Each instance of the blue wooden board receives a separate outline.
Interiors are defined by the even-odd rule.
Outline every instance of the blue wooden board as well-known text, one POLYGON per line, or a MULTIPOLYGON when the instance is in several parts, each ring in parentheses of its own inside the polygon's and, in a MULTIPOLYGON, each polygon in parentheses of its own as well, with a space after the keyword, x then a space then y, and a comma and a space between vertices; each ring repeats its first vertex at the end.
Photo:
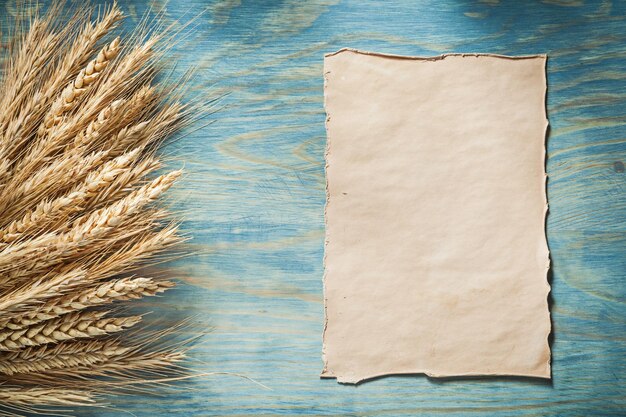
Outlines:
MULTIPOLYGON (((234 0, 216 1, 170 0, 164 19, 185 22, 206 9, 171 54, 179 69, 198 67, 193 92, 210 97, 228 92, 213 124, 192 133, 166 150, 175 166, 184 165, 188 176, 171 194, 177 208, 182 210, 195 254, 170 268, 184 283, 168 296, 149 304, 155 315, 173 320, 190 315, 196 316, 196 329, 212 328, 191 354, 196 372, 227 372, 243 374, 269 388, 233 375, 204 376, 179 385, 183 389, 162 397, 132 396, 115 398, 111 408, 83 412, 87 416, 166 415, 186 416, 311 415, 383 416, 443 415, 458 416, 626 416, 626 175, 626 1, 555 0, 535 1, 484 1, 234 0), (512 55, 547 53, 549 90, 548 193, 550 207, 547 228, 552 261, 553 378, 551 382, 518 378, 430 379, 421 375, 378 379, 355 387, 339 385, 333 380, 320 380, 323 315, 322 274, 325 140, 322 66, 324 54, 346 47, 405 55, 436 55, 447 52, 484 52, 512 55)), ((149 6, 161 8, 159 0, 119 0, 131 28, 149 6)))

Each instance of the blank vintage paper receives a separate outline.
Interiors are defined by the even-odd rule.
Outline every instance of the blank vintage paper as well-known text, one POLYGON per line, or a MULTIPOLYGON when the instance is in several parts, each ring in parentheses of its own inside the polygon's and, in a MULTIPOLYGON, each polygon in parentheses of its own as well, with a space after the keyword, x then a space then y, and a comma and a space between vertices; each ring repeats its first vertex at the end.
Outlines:
POLYGON ((511 375, 550 378, 548 285, 549 254, 545 234, 546 195, 545 190, 546 81, 544 56, 509 57, 492 55, 456 54, 427 58, 393 56, 346 50, 325 56, 325 105, 327 113, 327 205, 326 210, 324 370, 321 377, 336 377, 340 383, 354 383, 381 375, 419 373, 437 377, 475 375, 511 375))

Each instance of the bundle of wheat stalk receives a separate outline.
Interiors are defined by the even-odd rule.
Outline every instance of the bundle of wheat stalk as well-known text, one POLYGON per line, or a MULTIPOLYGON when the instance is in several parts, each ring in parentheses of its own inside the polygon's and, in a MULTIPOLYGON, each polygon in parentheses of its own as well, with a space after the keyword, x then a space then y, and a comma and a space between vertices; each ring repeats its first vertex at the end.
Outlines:
POLYGON ((156 20, 144 20, 132 34, 121 37, 112 37, 123 16, 116 5, 95 11, 84 6, 70 8, 55 1, 45 12, 32 14, 24 23, 10 22, 13 28, 5 53, 0 88, 0 415, 14 415, 44 406, 65 406, 97 404, 101 393, 139 383, 160 383, 180 367, 176 364, 185 354, 185 346, 159 343, 164 333, 141 326, 142 317, 118 308, 123 302, 160 294, 174 284, 160 277, 144 277, 139 268, 170 254, 169 248, 182 241, 167 211, 153 203, 181 176, 180 170, 158 175, 161 164, 158 148, 172 133, 190 120, 191 106, 180 102, 181 92, 155 81, 172 35, 172 28, 154 28, 156 20))

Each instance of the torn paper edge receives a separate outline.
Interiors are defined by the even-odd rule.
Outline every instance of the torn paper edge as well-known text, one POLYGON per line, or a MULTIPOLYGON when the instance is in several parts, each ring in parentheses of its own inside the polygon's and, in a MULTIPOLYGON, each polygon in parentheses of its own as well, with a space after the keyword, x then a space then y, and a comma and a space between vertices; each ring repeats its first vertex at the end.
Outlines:
POLYGON ((552 354, 549 339, 552 332, 552 320, 549 305, 551 286, 548 279, 551 263, 549 246, 547 236, 547 218, 549 207, 547 196, 547 181, 548 177, 546 169, 547 161, 547 143, 549 132, 549 121, 547 113, 547 90, 548 86, 547 73, 547 54, 540 54, 513 56, 487 53, 448 53, 435 56, 409 56, 365 51, 352 48, 343 48, 335 52, 325 54, 324 58, 331 57, 344 52, 349 52, 366 55, 377 56, 390 59, 435 61, 444 59, 449 56, 472 57, 478 57, 485 56, 513 60, 543 58, 544 62, 543 80, 544 88, 544 100, 543 111, 545 123, 544 133, 543 154, 541 161, 544 178, 542 187, 545 207, 543 216, 544 232, 544 247, 547 253, 545 283, 547 287, 546 302, 549 318, 549 324, 545 339, 548 344, 548 355, 547 364, 549 372, 549 376, 515 374, 515 375, 496 373, 461 373, 453 375, 432 373, 426 370, 418 370, 399 373, 386 373, 355 377, 336 376, 333 371, 328 369, 328 362, 326 356, 326 334, 328 323, 326 282, 327 278, 326 259, 329 239, 327 229, 327 209, 330 199, 327 173, 329 164, 328 157, 331 151, 331 138, 329 130, 329 124, 331 117, 327 109, 327 93, 328 75, 324 61, 323 78, 324 107, 326 114, 325 122, 326 142, 324 157, 325 190, 326 198, 324 209, 324 223, 325 229, 323 263, 323 291, 324 321, 322 339, 322 352, 323 368, 319 378, 336 379, 339 384, 356 384, 380 377, 398 375, 418 375, 422 374, 434 378, 457 378, 481 376, 491 376, 495 377, 509 376, 548 379, 552 379, 552 368, 551 364, 552 354))

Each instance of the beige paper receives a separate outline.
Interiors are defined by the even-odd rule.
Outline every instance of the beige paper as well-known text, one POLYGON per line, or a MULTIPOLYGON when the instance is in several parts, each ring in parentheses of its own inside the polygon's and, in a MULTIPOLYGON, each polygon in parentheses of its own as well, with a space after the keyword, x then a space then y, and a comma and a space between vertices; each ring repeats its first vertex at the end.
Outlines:
POLYGON ((544 56, 508 57, 491 55, 455 54, 429 58, 402 57, 343 50, 325 57, 325 105, 327 113, 327 205, 326 210, 324 370, 321 377, 336 377, 340 383, 354 383, 380 375, 422 373, 432 376, 511 375, 550 378, 548 285, 549 254, 545 234, 546 193, 545 188, 546 81, 544 56))

